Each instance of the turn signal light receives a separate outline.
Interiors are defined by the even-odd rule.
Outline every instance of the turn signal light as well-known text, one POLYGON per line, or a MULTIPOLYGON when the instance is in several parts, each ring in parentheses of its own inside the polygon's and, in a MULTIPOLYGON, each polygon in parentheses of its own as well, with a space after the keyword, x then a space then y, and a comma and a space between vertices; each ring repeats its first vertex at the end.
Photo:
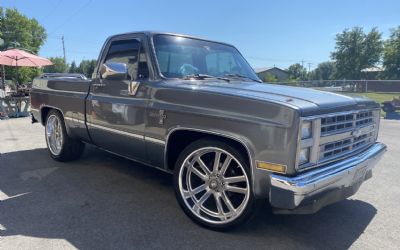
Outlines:
POLYGON ((276 164, 275 163, 263 162, 258 161, 257 164, 257 168, 271 171, 275 172, 284 173, 286 172, 286 165, 276 164))

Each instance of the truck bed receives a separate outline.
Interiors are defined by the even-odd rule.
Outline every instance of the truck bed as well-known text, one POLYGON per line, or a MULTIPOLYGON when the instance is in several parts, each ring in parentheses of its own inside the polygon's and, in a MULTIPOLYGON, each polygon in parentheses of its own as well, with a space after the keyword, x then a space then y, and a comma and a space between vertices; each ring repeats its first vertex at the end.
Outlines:
POLYGON ((65 124, 69 135, 73 137, 77 137, 85 141, 91 141, 86 126, 86 117, 85 113, 86 109, 86 98, 89 92, 90 86, 90 80, 76 78, 62 77, 40 77, 34 79, 31 94, 31 109, 34 116, 43 125, 49 109, 48 107, 52 107, 57 109, 62 113, 65 120, 65 124))

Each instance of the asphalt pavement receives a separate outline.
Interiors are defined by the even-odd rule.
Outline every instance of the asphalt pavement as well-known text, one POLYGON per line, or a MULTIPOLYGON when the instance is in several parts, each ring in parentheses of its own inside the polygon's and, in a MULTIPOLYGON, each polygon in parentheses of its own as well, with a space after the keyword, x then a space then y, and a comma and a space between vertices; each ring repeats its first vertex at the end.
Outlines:
POLYGON ((216 232, 205 229, 193 223, 180 209, 175 199, 172 187, 172 176, 102 151, 94 147, 87 147, 82 159, 67 163, 60 163, 52 160, 47 151, 44 138, 44 128, 39 124, 31 124, 28 118, 0 120, 0 249, 179 249, 391 249, 400 249, 400 121, 382 120, 379 140, 388 145, 388 151, 374 171, 373 177, 362 185, 357 194, 346 200, 327 207, 312 215, 272 215, 267 206, 261 207, 250 222, 232 231, 226 232, 216 232))

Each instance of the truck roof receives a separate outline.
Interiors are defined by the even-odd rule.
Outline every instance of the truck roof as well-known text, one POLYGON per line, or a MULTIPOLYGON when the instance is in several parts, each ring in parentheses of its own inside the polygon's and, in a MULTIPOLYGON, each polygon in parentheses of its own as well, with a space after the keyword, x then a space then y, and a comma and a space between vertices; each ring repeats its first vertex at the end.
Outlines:
POLYGON ((143 34, 149 37, 151 37, 155 35, 169 35, 178 36, 195 39, 201 40, 218 43, 234 47, 234 46, 228 43, 217 41, 212 40, 195 36, 177 33, 168 32, 152 31, 137 31, 133 32, 129 32, 117 34, 111 36, 106 39, 108 40, 114 38, 114 37, 123 36, 131 34, 143 34))

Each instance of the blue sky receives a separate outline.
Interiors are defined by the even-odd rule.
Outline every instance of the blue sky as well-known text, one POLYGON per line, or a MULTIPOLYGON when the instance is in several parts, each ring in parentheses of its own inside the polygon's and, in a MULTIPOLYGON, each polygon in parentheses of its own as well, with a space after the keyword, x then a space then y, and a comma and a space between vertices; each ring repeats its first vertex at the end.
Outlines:
POLYGON ((387 38, 390 28, 400 25, 400 1, 343 0, 327 1, 316 0, 290 1, 285 0, 273 1, 260 1, 210 0, 184 1, 172 0, 164 1, 148 0, 144 1, 128 0, 55 0, 51 1, 37 0, 1 0, 0 5, 4 7, 14 7, 27 16, 36 18, 47 30, 48 38, 40 52, 41 56, 62 56, 61 35, 65 36, 67 62, 89 59, 95 59, 106 37, 113 34, 131 31, 148 30, 166 31, 193 35, 234 44, 243 54, 253 67, 270 67, 275 65, 284 68, 294 63, 304 60, 304 65, 308 67, 309 62, 313 68, 320 62, 328 60, 334 47, 335 34, 346 28, 358 26, 368 30, 376 25, 387 38))

